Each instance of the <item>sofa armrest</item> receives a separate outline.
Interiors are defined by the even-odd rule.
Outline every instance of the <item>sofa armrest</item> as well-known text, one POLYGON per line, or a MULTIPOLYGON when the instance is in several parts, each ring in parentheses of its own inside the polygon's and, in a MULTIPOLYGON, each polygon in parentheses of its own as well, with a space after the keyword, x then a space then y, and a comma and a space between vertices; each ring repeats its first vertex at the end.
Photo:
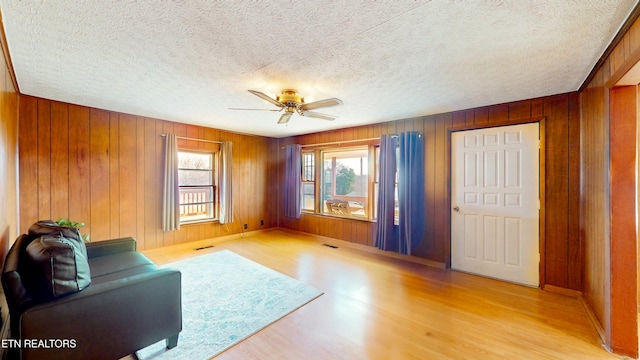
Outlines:
POLYGON ((25 339, 35 339, 39 340, 56 339, 73 341, 73 348, 21 348, 22 358, 73 359, 89 359, 99 355, 106 358, 120 358, 158 341, 177 335, 182 330, 181 305, 181 274, 178 270, 164 269, 152 271, 105 283, 92 285, 78 293, 30 308, 23 313, 20 320, 20 338, 25 339))
POLYGON ((88 258, 92 258, 110 255, 117 253, 132 251, 136 251, 136 242, 134 238, 130 237, 124 237, 126 238, 121 238, 102 241, 92 242, 86 243, 87 254, 88 258))

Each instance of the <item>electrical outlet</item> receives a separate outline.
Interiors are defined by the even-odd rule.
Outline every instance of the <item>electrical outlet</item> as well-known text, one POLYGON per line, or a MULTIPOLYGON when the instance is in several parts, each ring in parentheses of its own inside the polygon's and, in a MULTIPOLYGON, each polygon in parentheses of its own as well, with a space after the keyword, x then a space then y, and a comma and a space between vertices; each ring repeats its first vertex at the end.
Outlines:
POLYGON ((244 229, 248 229, 248 224, 244 224, 244 229))

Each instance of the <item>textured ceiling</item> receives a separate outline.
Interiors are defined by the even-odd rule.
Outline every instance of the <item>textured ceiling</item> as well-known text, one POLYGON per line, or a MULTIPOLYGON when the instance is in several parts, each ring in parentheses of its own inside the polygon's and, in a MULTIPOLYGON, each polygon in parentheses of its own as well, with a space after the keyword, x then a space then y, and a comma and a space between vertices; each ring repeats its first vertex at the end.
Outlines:
POLYGON ((8 46, 21 93, 104 109, 258 135, 281 137, 496 104, 577 90, 636 4, 636 0, 562 0, 374 1, 228 1, 224 0, 126 1, 84 0, 28 1, 0 0, 8 46), (334 122, 295 115, 287 125, 276 124, 280 113, 263 111, 232 111, 232 107, 273 109, 277 108, 246 91, 252 89, 276 96, 284 88, 296 88, 307 102, 332 97, 340 98, 344 105, 316 110, 339 117, 334 122))

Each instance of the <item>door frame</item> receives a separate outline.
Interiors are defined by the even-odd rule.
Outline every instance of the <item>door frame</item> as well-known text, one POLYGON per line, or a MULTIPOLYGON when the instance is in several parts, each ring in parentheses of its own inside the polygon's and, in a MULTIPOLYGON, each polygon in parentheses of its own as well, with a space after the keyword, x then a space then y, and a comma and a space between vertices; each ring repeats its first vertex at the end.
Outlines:
POLYGON ((452 148, 451 143, 452 133, 457 132, 471 130, 483 129, 532 123, 539 123, 540 150, 539 157, 539 195, 540 199, 539 226, 539 252, 540 256, 539 269, 539 288, 544 289, 546 285, 545 276, 545 207, 545 178, 545 155, 546 151, 545 142, 545 117, 537 117, 533 118, 505 121, 488 124, 469 125, 452 128, 447 129, 445 158, 446 174, 447 177, 446 182, 447 187, 445 204, 448 204, 448 211, 445 212, 445 238, 449 240, 445 242, 444 253, 445 251, 445 265, 447 269, 451 269, 451 219, 452 197, 452 179, 451 172, 452 148))
POLYGON ((637 189, 637 165, 638 88, 637 84, 630 86, 616 86, 609 89, 609 122, 608 126, 609 152, 608 168, 609 182, 608 190, 609 234, 608 248, 605 249, 610 273, 605 282, 609 293, 605 303, 609 309, 605 316, 609 318, 610 326, 605 326, 605 341, 612 351, 618 354, 637 357, 638 353, 638 341, 637 326, 638 316, 637 281, 638 263, 636 246, 638 237, 636 220, 637 200, 635 196, 630 197, 628 193, 635 193, 637 189), (630 163, 636 166, 630 167, 630 163), (625 281, 631 279, 635 281, 625 281))

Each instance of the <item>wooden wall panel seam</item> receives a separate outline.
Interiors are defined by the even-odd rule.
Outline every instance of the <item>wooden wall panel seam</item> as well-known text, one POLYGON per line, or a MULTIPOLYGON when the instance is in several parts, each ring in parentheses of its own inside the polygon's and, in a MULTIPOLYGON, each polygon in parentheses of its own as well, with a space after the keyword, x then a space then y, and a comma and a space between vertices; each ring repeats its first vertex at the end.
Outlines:
MULTIPOLYGON (((547 131, 546 136, 553 140, 552 145, 560 151, 561 157, 544 166, 555 170, 544 176, 554 176, 554 180, 549 183, 547 198, 556 194, 561 194, 560 200, 556 199, 545 207, 550 211, 543 217, 551 220, 551 228, 543 232, 549 235, 556 225, 560 225, 561 233, 566 235, 568 231, 569 217, 576 216, 567 210, 571 201, 578 201, 579 193, 569 192, 569 148, 580 141, 574 132, 568 133, 569 117, 580 118, 579 107, 568 107, 570 96, 577 97, 577 93, 569 93, 506 104, 502 104, 420 118, 415 118, 365 126, 366 130, 359 127, 350 132, 356 136, 377 136, 381 134, 396 133, 402 130, 419 128, 420 121, 426 138, 432 138, 427 132, 436 132, 437 126, 426 125, 428 121, 437 124, 439 116, 443 118, 445 132, 470 128, 507 125, 527 121, 526 116, 536 114, 537 119, 546 117, 552 112, 546 123, 563 130, 559 134, 547 131)), ((569 254, 580 253, 580 240, 569 241, 569 237, 553 234, 545 243, 541 238, 541 255, 543 262, 547 254, 551 268, 541 270, 541 284, 548 280, 549 285, 567 288, 571 290, 580 290, 582 267, 582 261, 569 261, 569 254)), ((425 236, 419 256, 446 263, 450 260, 449 177, 443 177, 443 187, 430 189, 426 199, 428 208, 435 207, 437 213, 443 215, 443 223, 433 221, 434 225, 439 224, 432 234, 439 234, 433 239, 428 239, 429 235, 425 236)), ((325 217, 305 214, 301 220, 282 219, 278 224, 282 227, 324 235, 323 224, 328 221, 325 217)), ((293 142, 300 143, 330 142, 338 138, 337 132, 330 131, 302 136, 280 139, 280 145, 293 142)), ((436 150, 435 162, 438 167, 436 174, 444 174, 449 166, 445 157, 449 150, 448 134, 443 137, 444 141, 438 140, 438 135, 434 135, 436 150)), ((345 229, 344 235, 336 235, 338 239, 361 243, 362 239, 345 229)), ((337 226, 351 227, 354 222, 350 220, 341 220, 337 226)), ((435 178, 427 180, 439 183, 435 174, 425 174, 435 178)), ((555 150, 548 150, 547 157, 553 157, 555 150)), ((283 169, 279 168, 278 173, 281 178, 283 169)), ((375 230, 375 223, 370 227, 375 230)), ((374 231, 369 236, 373 238, 374 231)))
MULTIPOLYGON (((179 135, 187 135, 187 125, 167 121, 140 117, 31 97, 23 96, 20 126, 26 128, 18 130, 21 155, 19 169, 24 175, 20 177, 21 197, 20 205, 21 219, 20 227, 23 232, 39 218, 38 203, 51 203, 51 196, 55 195, 57 200, 65 191, 56 188, 57 184, 51 182, 51 171, 58 172, 64 167, 52 167, 58 160, 51 164, 51 153, 66 160, 68 168, 68 217, 88 224, 82 231, 91 235, 94 242, 117 236, 134 236, 140 250, 209 237, 224 236, 242 232, 241 226, 236 223, 227 226, 214 223, 185 226, 183 230, 166 234, 161 229, 159 189, 161 185, 162 141, 160 135, 166 128, 170 128, 179 135), (55 143, 39 149, 37 130, 41 127, 43 133, 50 133, 51 121, 66 115, 68 120, 67 131, 67 146, 55 143), (53 105, 58 113, 54 114, 47 108, 53 105), (39 194, 48 201, 38 199, 39 194), (48 169, 38 174, 38 169, 48 169)), ((278 146, 276 139, 245 135, 201 127, 191 127, 189 131, 197 138, 211 137, 216 140, 233 140, 235 147, 233 168, 241 175, 233 181, 240 218, 255 230, 263 219, 266 227, 277 226, 277 211, 270 211, 270 206, 277 203, 277 191, 262 190, 278 187, 270 181, 277 173, 277 163, 267 155, 278 146), (262 177, 264 171, 270 172, 262 177)), ((57 215, 60 211, 51 212, 51 206, 43 206, 42 215, 57 215)), ((366 229, 353 229, 360 236, 366 229)))

